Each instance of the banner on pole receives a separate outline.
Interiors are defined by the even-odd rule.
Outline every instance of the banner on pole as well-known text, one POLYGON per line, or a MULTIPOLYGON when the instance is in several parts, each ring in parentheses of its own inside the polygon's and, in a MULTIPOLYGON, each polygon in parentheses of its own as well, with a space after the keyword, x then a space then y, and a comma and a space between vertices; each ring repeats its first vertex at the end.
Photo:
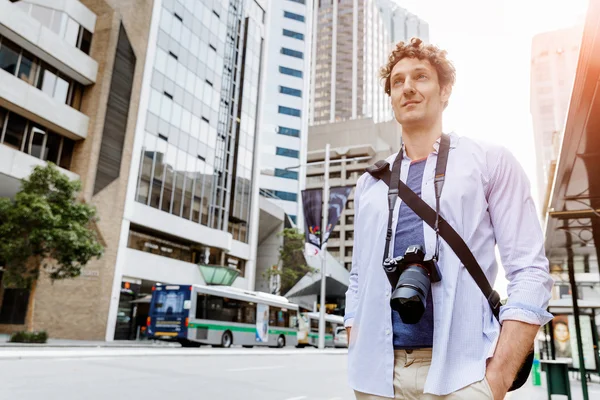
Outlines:
POLYGON ((324 233, 324 238, 323 243, 326 243, 330 236, 331 232, 337 224, 346 205, 349 196, 353 188, 352 186, 347 186, 345 187, 335 187, 330 189, 328 223, 324 233))
POLYGON ((322 213, 322 198, 323 194, 322 189, 308 189, 302 191, 302 198, 305 221, 305 242, 321 249, 321 235, 322 213))

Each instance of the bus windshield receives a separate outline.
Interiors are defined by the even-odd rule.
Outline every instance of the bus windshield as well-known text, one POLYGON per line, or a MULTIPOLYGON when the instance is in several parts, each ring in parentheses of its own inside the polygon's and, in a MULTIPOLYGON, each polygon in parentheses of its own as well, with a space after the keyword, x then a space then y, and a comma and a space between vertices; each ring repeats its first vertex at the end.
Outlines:
POLYGON ((156 300, 154 307, 154 315, 159 316, 171 316, 169 315, 177 316, 184 313, 185 292, 181 290, 175 291, 161 291, 155 294, 156 300))

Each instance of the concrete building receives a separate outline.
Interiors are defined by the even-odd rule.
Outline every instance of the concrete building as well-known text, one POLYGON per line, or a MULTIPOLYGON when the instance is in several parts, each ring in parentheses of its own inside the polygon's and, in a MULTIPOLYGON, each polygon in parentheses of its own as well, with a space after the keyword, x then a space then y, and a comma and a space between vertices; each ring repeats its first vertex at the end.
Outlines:
POLYGON ((418 37, 427 42, 429 38, 429 29, 428 24, 401 7, 393 0, 340 0, 338 1, 315 1, 314 11, 312 62, 310 125, 329 123, 355 119, 370 118, 376 123, 392 119, 392 112, 387 97, 381 87, 378 70, 384 65, 391 50, 397 42, 407 40, 413 37, 418 37))
MULTIPOLYGON (((131 301, 149 292, 154 283, 214 284, 227 282, 237 287, 254 289, 259 210, 258 159, 255 150, 259 131, 266 2, 257 0, 156 0, 150 3, 133 0, 25 0, 12 3, 0 0, 0 127, 0 195, 11 196, 18 190, 18 180, 28 174, 33 165, 55 160, 69 176, 82 179, 84 200, 98 208, 98 233, 106 249, 103 259, 89 263, 80 278, 52 283, 42 276, 36 293, 35 328, 47 330, 52 337, 113 340, 134 338, 144 322, 147 303, 134 308, 131 301)), ((27 295, 23 293, 8 293, 11 308, 22 307, 27 295)), ((0 331, 9 332, 23 328, 21 324, 0 322, 0 331)), ((3 294, 2 311, 8 306, 6 289, 3 294)))
POLYGON ((537 178, 539 209, 545 215, 554 176, 555 168, 563 132, 576 70, 582 36, 582 25, 572 28, 543 33, 535 36, 532 42, 530 92, 530 111, 532 116, 537 160, 537 178))
MULTIPOLYGON (((399 150, 401 134, 401 126, 394 120, 375 124, 372 119, 360 119, 332 124, 319 125, 311 127, 309 140, 307 177, 306 184, 307 189, 324 187, 324 166, 317 163, 324 160, 325 152, 325 146, 328 142, 331 146, 330 155, 331 162, 329 174, 329 183, 330 187, 343 186, 355 186, 359 178, 368 166, 391 155, 399 150), (309 165, 316 162, 314 166, 309 165)), ((354 219, 354 191, 352 191, 345 210, 342 214, 339 222, 331 234, 328 243, 327 251, 349 271, 351 267, 353 245, 354 219)))
MULTIPOLYGON (((82 179, 83 199, 96 207, 101 218, 97 225, 99 236, 106 248, 103 259, 89 263, 80 278, 51 284, 43 273, 35 291, 34 329, 45 329, 54 337, 105 338, 116 261, 135 124, 135 118, 140 100, 140 90, 152 7, 129 0, 84 1, 68 0, 63 1, 37 0, 12 2, 0 0, 0 124, 2 132, 0 143, 0 196, 13 196, 19 188, 19 179, 26 177, 34 166, 49 161, 56 162, 69 177, 82 179)), ((0 331, 7 332, 23 329, 24 318, 31 300, 29 291, 18 289, 1 289, 0 331)))
POLYGON ((262 104, 262 126, 260 134, 260 150, 261 154, 260 181, 261 193, 281 207, 295 224, 302 212, 299 208, 300 191, 304 186, 304 174, 302 168, 293 168, 305 163, 308 134, 308 118, 310 61, 312 9, 312 1, 284 1, 270 1, 266 16, 267 34, 265 45, 265 59, 264 63, 266 72, 264 83, 265 90, 262 104))

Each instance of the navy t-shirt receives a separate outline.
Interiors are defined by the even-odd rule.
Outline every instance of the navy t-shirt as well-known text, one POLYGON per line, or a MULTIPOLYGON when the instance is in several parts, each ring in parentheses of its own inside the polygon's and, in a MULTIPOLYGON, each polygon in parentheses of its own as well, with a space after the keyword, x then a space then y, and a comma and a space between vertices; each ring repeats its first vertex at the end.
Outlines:
MULTIPOLYGON (((395 349, 404 349, 431 348, 433 344, 433 304, 431 290, 428 295, 426 308, 423 316, 417 324, 404 324, 396 311, 392 310, 393 344, 395 349)), ((425 249, 424 241, 423 220, 416 215, 406 204, 401 203, 399 213, 394 245, 394 257, 403 255, 408 247, 412 245, 420 245, 425 249)), ((414 161, 410 164, 406 185, 418 195, 421 196, 421 188, 423 179, 423 175, 426 163, 426 159, 414 161)))

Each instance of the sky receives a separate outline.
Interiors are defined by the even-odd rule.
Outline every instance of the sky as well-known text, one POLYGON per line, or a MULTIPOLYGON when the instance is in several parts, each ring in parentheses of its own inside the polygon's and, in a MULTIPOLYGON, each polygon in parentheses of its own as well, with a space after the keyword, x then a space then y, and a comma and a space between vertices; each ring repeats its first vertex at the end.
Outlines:
MULTIPOLYGON (((523 166, 532 183, 536 183, 536 164, 531 116, 529 110, 530 55, 532 38, 537 33, 569 27, 583 23, 588 4, 588 0, 434 0, 396 0, 400 5, 429 23, 430 31, 430 42, 448 51, 448 58, 453 61, 457 71, 457 79, 449 104, 444 115, 444 130, 500 144, 511 150, 523 166)), ((504 299, 506 295, 507 281, 500 270, 495 287, 504 299)), ((532 184, 533 199, 538 199, 536 185, 532 184)))

